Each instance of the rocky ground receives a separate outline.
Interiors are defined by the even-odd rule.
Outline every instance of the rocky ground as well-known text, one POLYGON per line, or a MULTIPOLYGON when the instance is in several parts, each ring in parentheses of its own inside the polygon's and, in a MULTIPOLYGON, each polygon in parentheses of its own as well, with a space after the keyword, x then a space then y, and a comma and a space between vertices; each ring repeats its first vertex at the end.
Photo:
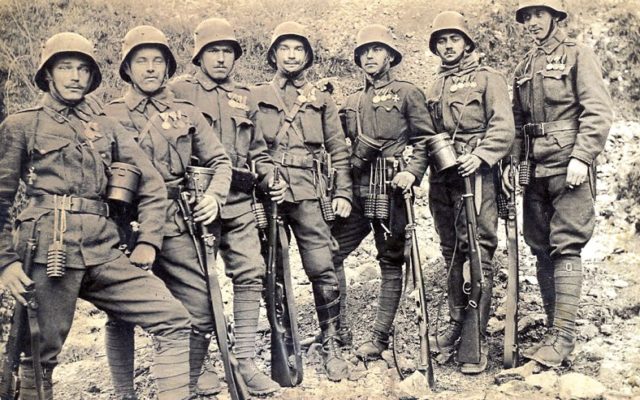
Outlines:
MULTIPOLYGON (((411 301, 404 299, 396 324, 399 361, 408 376, 403 382, 399 378, 390 352, 384 354, 384 360, 362 364, 349 354, 354 366, 349 380, 339 383, 330 383, 323 374, 319 357, 313 347, 305 356, 305 379, 299 387, 283 390, 273 397, 287 399, 450 399, 503 399, 517 397, 521 399, 640 399, 640 283, 640 239, 635 231, 635 222, 629 219, 629 203, 616 198, 620 169, 620 155, 640 142, 640 123, 620 122, 614 126, 600 170, 597 204, 598 222, 594 237, 585 250, 585 281, 579 316, 580 334, 578 345, 570 364, 556 370, 542 368, 533 361, 515 369, 503 371, 501 360, 503 340, 506 277, 503 226, 500 227, 501 241, 496 260, 496 287, 489 329, 490 358, 488 371, 474 377, 461 375, 455 363, 435 364, 436 388, 430 392, 423 376, 412 372, 418 352, 414 309, 411 301)), ((114 399, 103 347, 104 315, 87 303, 80 301, 76 320, 54 375, 58 399, 114 399)), ((375 250, 368 241, 348 260, 346 265, 349 284, 349 321, 354 330, 356 345, 364 341, 375 312, 379 275, 374 259, 375 250)), ((424 186, 418 193, 417 210, 423 267, 431 301, 428 306, 431 318, 431 329, 445 325, 447 315, 444 286, 444 270, 426 203, 424 186)), ((524 349, 544 334, 544 315, 539 296, 533 258, 522 243, 519 335, 521 345, 524 349)), ((311 334, 316 328, 311 289, 294 253, 294 281, 303 337, 311 334)), ((154 399, 154 385, 150 377, 151 341, 140 331, 137 337, 136 366, 136 386, 141 399, 154 399)), ((269 339, 268 324, 263 317, 258 340, 259 364, 267 369, 269 364, 269 339)), ((223 376, 221 364, 212 345, 214 368, 223 376)), ((227 282, 225 299, 231 299, 227 282)), ((223 392, 218 399, 229 398, 223 392)))

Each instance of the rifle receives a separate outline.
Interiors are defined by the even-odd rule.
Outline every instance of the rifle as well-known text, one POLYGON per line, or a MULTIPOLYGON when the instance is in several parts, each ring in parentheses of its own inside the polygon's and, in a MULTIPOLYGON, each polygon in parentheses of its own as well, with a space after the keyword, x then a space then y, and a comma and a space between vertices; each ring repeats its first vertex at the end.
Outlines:
POLYGON ((481 359, 481 342, 479 303, 482 292, 483 281, 480 249, 477 232, 476 208, 474 201, 474 193, 472 189, 470 177, 463 177, 464 181, 465 192, 463 198, 466 217, 466 224, 469 250, 468 259, 470 270, 470 282, 465 282, 463 289, 464 293, 468 295, 468 301, 465 311, 465 316, 461 336, 461 340, 458 352, 458 362, 478 364, 481 359))
MULTIPOLYGON (((19 386, 18 372, 21 350, 21 344, 26 336, 30 335, 32 359, 35 376, 35 382, 38 399, 44 399, 43 378, 42 366, 40 362, 40 330, 37 318, 37 311, 38 305, 36 300, 35 283, 27 286, 23 295, 27 303, 26 307, 16 301, 12 322, 2 361, 2 374, 0 384, 0 400, 13 400, 18 398, 19 386)), ((27 276, 31 277, 34 258, 38 240, 37 223, 34 222, 32 233, 26 244, 25 254, 22 267, 27 276)))
MULTIPOLYGON (((216 337, 222 360, 224 365, 225 377, 230 395, 232 400, 242 400, 249 399, 249 393, 243 378, 238 371, 238 363, 230 348, 234 344, 225 316, 221 290, 216 270, 215 237, 210 231, 208 226, 202 223, 198 224, 194 221, 190 201, 192 194, 187 191, 181 191, 178 203, 181 212, 191 238, 194 244, 199 265, 204 274, 208 289, 210 302, 214 320, 216 337)), ((193 182, 193 190, 195 194, 196 203, 202 199, 204 190, 208 186, 208 182, 197 181, 205 174, 213 175, 210 168, 194 167, 189 166, 187 170, 187 178, 193 182)))
MULTIPOLYGON (((276 202, 272 202, 270 212, 268 231, 268 239, 266 275, 266 293, 267 313, 271 328, 271 378, 283 387, 292 387, 301 383, 303 378, 303 368, 300 342, 297 324, 297 312, 295 304, 288 257, 288 242, 281 219, 278 215, 278 206, 276 202)), ((279 182, 279 171, 277 166, 274 171, 274 183, 279 182)))
MULTIPOLYGON (((518 311, 519 285, 519 262, 518 233, 515 186, 516 182, 516 172, 513 157, 510 157, 509 162, 510 167, 509 174, 509 181, 513 189, 508 196, 500 191, 500 196, 504 199, 498 202, 498 213, 501 218, 505 220, 505 228, 507 240, 508 264, 508 273, 506 307, 503 364, 504 368, 512 368, 517 366, 518 344, 518 339, 517 335, 518 329, 517 325, 518 311)), ((500 172, 504 163, 500 162, 500 172)))
POLYGON ((419 331, 420 347, 420 361, 417 369, 427 376, 429 387, 433 389, 435 385, 434 375, 430 347, 428 333, 429 318, 426 306, 426 295, 418 246, 418 240, 416 232, 416 226, 413 204, 413 189, 410 190, 404 194, 405 208, 407 223, 405 230, 405 237, 407 242, 410 242, 411 248, 411 253, 407 263, 410 268, 413 279, 414 285, 418 292, 417 302, 419 331))

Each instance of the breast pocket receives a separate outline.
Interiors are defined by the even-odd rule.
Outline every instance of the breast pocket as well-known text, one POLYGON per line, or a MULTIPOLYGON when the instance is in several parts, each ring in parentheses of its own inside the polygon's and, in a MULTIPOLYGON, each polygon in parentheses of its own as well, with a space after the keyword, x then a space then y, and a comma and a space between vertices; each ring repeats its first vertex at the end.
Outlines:
POLYGON ((343 108, 339 114, 342 126, 344 130, 347 137, 353 140, 357 137, 358 133, 357 125, 357 121, 358 115, 355 109, 351 108, 343 108))
POLYGON ((523 111, 527 111, 531 110, 531 101, 530 97, 532 80, 532 76, 528 75, 523 75, 525 76, 516 77, 515 82, 515 87, 516 91, 513 96, 518 96, 518 101, 519 99, 523 111))
POLYGON ((193 135, 195 131, 195 127, 189 126, 186 128, 173 131, 167 134, 168 147, 167 160, 170 174, 180 176, 186 172, 186 167, 189 163, 193 151, 192 147, 193 135))
POLYGON ((252 139, 253 135, 253 129, 254 125, 252 121, 245 116, 237 115, 232 115, 231 118, 233 122, 234 126, 235 134, 235 145, 234 145, 236 154, 245 158, 245 161, 249 150, 250 143, 252 139))
POLYGON ((272 144, 281 126, 281 117, 277 108, 272 105, 264 103, 259 103, 259 114, 257 117, 257 123, 256 128, 260 130, 268 144, 272 144))
POLYGON ((65 154, 71 147, 71 140, 57 136, 41 133, 36 135, 34 143, 33 161, 35 167, 41 175, 49 175, 59 176, 66 181, 67 173, 65 166, 65 154))
POLYGON ((556 70, 544 70, 540 72, 543 78, 543 85, 545 98, 545 102, 550 105, 565 104, 572 103, 574 100, 574 96, 571 75, 571 70, 574 66, 566 66, 564 70, 560 71, 556 70))
POLYGON ((300 110, 300 119, 303 131, 304 139, 305 143, 319 145, 324 142, 322 115, 324 110, 324 106, 313 103, 309 103, 307 106, 300 110))
POLYGON ((400 134, 406 130, 406 122, 400 108, 400 103, 396 102, 384 102, 380 103, 374 104, 374 110, 376 122, 376 131, 374 134, 376 139, 396 139, 400 134))
POLYGON ((448 99, 447 104, 453 118, 453 123, 458 125, 458 131, 465 131, 481 129, 485 127, 486 118, 485 116, 483 100, 483 92, 473 91, 466 93, 461 93, 457 96, 448 99))

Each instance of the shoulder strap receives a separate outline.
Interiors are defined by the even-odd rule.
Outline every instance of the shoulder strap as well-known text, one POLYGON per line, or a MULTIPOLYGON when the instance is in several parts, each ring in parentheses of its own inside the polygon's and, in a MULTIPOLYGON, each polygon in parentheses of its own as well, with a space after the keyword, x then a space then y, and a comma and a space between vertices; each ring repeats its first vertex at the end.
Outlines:
POLYGON ((273 151, 277 149, 283 136, 288 130, 292 126, 297 135, 299 135, 304 143, 304 138, 292 124, 296 116, 301 108, 302 104, 297 98, 292 109, 290 111, 287 107, 282 97, 275 86, 275 84, 271 81, 271 87, 272 87, 277 101, 279 105, 285 113, 285 120, 276 135, 274 139, 273 146, 273 151))

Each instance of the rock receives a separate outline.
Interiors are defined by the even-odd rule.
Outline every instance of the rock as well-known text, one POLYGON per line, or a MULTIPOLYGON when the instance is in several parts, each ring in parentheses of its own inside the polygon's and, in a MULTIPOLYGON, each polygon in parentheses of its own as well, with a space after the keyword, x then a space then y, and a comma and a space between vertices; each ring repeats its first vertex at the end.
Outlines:
POLYGON ((364 365, 364 363, 357 363, 359 364, 353 366, 350 370, 348 379, 351 381, 355 381, 359 380, 365 376, 367 375, 367 370, 364 365))
POLYGON ((534 374, 529 376, 525 378, 524 382, 536 388, 546 392, 553 392, 558 382, 558 375, 554 371, 550 370, 549 371, 545 371, 538 374, 534 374))
POLYGON ((377 360, 376 361, 372 361, 367 363, 366 367, 369 375, 375 375, 380 376, 386 372, 389 368, 385 360, 377 360))
POLYGON ((611 299, 613 299, 617 298, 617 293, 615 289, 611 287, 604 290, 603 293, 604 297, 611 299))
POLYGON ((501 392, 510 396, 522 398, 524 392, 528 392, 533 390, 534 388, 530 385, 523 381, 519 380, 513 380, 505 383, 499 386, 498 386, 497 390, 501 392))
POLYGON ((366 264, 359 267, 355 275, 355 280, 361 282, 365 282, 373 280, 378 278, 379 274, 377 268, 370 264, 366 264))
POLYGON ((420 371, 416 371, 396 386, 399 397, 419 398, 428 396, 432 394, 432 392, 429 387, 427 378, 420 371))
POLYGON ((487 333, 491 336, 492 336, 504 330, 505 326, 505 322, 501 321, 494 317, 492 317, 488 322, 487 329, 487 333))
POLYGON ((390 368, 394 367, 395 363, 393 356, 393 352, 390 350, 384 350, 381 354, 382 360, 383 360, 387 363, 387 367, 390 368))
POLYGON ((588 361, 599 361, 604 359, 607 354, 606 350, 603 346, 603 342, 600 338, 592 340, 584 344, 582 348, 582 351, 588 361))
POLYGON ((525 364, 519 367, 500 371, 494 378, 496 384, 500 385, 513 380, 518 380, 523 381, 527 377, 539 371, 541 367, 536 361, 530 361, 525 364))
POLYGON ((611 336, 613 332, 613 326, 609 324, 605 324, 600 327, 600 332, 603 334, 607 336, 611 336))
POLYGON ((538 285, 538 280, 536 276, 535 276, 528 275, 523 277, 524 282, 528 283, 532 285, 538 285))
POLYGON ((595 400, 600 399, 606 390, 605 386, 594 378, 578 373, 568 373, 568 374, 561 376, 559 380, 559 395, 561 400, 595 400))
POLYGON ((581 336, 587 340, 590 340, 597 336, 599 332, 597 327, 593 324, 589 324, 585 326, 580 328, 579 332, 581 336))
POLYGON ((535 313, 526 315, 518 321, 518 332, 523 332, 529 329, 544 325, 546 319, 546 315, 542 313, 535 313))
POLYGON ((629 284, 628 282, 621 279, 620 279, 613 281, 613 286, 616 288, 625 288, 629 286, 629 284))

